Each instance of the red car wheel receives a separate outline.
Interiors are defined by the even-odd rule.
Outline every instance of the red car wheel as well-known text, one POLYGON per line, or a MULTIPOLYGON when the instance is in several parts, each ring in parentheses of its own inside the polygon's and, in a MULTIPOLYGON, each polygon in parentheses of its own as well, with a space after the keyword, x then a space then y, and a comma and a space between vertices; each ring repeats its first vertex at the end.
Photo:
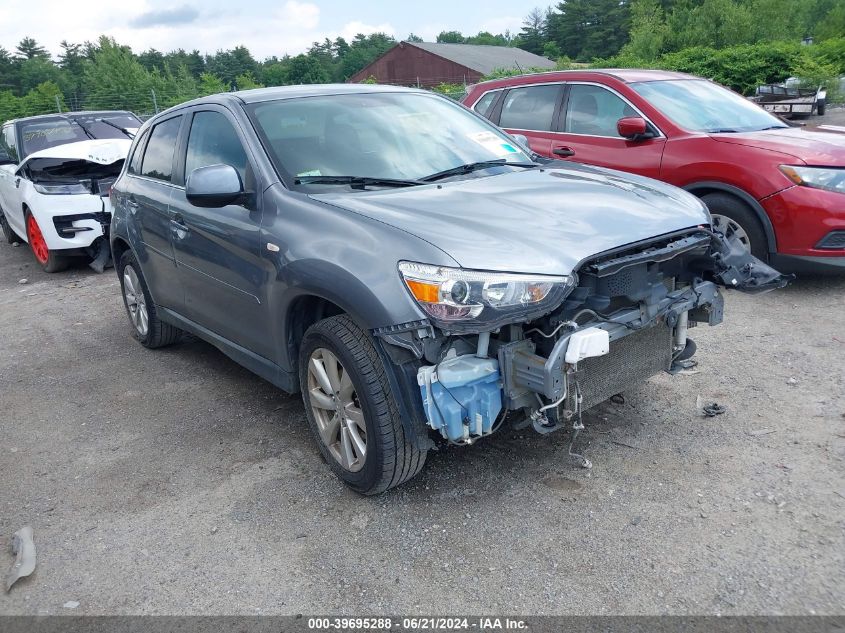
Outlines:
POLYGON ((32 213, 27 213, 26 220, 26 229, 28 241, 31 249, 36 258, 46 272, 57 272, 67 267, 68 263, 66 258, 52 252, 47 245, 40 228, 32 213))

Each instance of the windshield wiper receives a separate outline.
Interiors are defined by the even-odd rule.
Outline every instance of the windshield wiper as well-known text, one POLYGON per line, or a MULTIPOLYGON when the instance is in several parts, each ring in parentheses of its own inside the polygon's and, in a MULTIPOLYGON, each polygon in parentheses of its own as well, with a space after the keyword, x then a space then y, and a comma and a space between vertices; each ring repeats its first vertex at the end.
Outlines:
POLYGON ((96 138, 90 130, 84 125, 79 121, 75 119, 67 119, 80 127, 89 139, 96 140, 96 138))
POLYGON ((715 134, 718 133, 738 133, 739 131, 735 129, 727 128, 716 128, 718 129, 713 129, 707 130, 707 133, 715 134))
POLYGON ((120 126, 107 119, 101 118, 96 121, 103 123, 112 127, 118 130, 124 134, 130 139, 134 139, 134 135, 128 131, 128 129, 120 126))
POLYGON ((790 127, 787 125, 774 125, 762 128, 757 131, 764 131, 776 129, 787 129, 790 127))
POLYGON ((516 167, 522 167, 526 168, 539 166, 537 163, 516 163, 508 162, 506 158, 469 163, 445 170, 424 177, 419 180, 426 182, 430 182, 456 175, 461 175, 468 174, 472 172, 494 166, 504 165, 516 167))
POLYGON ((414 186, 424 184, 423 182, 416 180, 407 180, 360 176, 299 176, 295 178, 295 184, 346 184, 356 188, 364 188, 369 185, 373 186, 402 187, 414 186))

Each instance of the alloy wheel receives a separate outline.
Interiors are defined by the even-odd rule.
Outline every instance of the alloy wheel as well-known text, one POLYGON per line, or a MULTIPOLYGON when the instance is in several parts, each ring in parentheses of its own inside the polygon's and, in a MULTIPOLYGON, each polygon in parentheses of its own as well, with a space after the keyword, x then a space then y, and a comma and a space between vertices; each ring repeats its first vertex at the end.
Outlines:
POLYGON ((734 220, 725 215, 715 214, 711 214, 713 229, 722 234, 729 239, 734 238, 744 245, 747 250, 751 251, 751 244, 749 236, 743 227, 734 220))
POLYGON ((351 472, 359 472, 363 467, 366 459, 367 447, 367 433, 363 412, 349 373, 334 353, 324 348, 317 348, 309 356, 307 384, 309 401, 317 426, 321 440, 335 460, 345 469, 351 472))
POLYGON ((127 308, 131 320, 133 324, 140 336, 146 336, 149 326, 149 317, 146 303, 146 299, 137 273, 131 265, 127 265, 124 269, 123 282, 123 290, 127 308))

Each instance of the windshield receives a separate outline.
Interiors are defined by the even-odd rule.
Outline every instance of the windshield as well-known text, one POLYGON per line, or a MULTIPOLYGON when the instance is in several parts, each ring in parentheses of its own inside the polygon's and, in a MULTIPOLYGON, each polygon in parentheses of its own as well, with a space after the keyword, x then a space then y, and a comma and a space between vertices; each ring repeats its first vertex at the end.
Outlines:
POLYGON ((673 80, 635 83, 631 84, 634 90, 679 126, 691 131, 706 132, 739 132, 756 131, 777 127, 787 127, 784 123, 758 106, 731 91, 705 80, 673 80))
POLYGON ((100 113, 92 115, 76 116, 72 118, 81 123, 96 139, 125 139, 129 137, 118 128, 124 128, 131 132, 136 130, 141 127, 142 122, 133 115, 126 113, 100 113), (107 121, 112 124, 106 123, 102 121, 107 121))
POLYGON ((303 185, 311 180, 318 184, 321 176, 349 176, 401 180, 416 180, 463 165, 497 160, 505 163, 530 163, 530 159, 507 135, 457 104, 437 96, 414 93, 392 93, 382 92, 297 98, 258 103, 249 107, 250 114, 266 148, 278 171, 291 179, 302 178, 303 185))
POLYGON ((132 115, 124 113, 117 114, 101 113, 103 114, 71 117, 61 117, 42 119, 20 123, 20 134, 23 158, 35 152, 69 143, 94 139, 126 139, 127 135, 112 126, 95 120, 104 117, 122 127, 131 128, 140 128, 141 122, 132 115))

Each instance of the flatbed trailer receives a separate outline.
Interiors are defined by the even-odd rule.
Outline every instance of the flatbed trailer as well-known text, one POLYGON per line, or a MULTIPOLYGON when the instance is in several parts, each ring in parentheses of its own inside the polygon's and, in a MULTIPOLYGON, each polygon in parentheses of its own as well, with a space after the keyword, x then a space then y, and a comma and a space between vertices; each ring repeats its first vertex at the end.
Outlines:
POLYGON ((813 114, 824 115, 826 107, 826 92, 824 88, 808 89, 772 84, 758 86, 754 96, 749 98, 771 113, 787 116, 809 116, 813 114))

